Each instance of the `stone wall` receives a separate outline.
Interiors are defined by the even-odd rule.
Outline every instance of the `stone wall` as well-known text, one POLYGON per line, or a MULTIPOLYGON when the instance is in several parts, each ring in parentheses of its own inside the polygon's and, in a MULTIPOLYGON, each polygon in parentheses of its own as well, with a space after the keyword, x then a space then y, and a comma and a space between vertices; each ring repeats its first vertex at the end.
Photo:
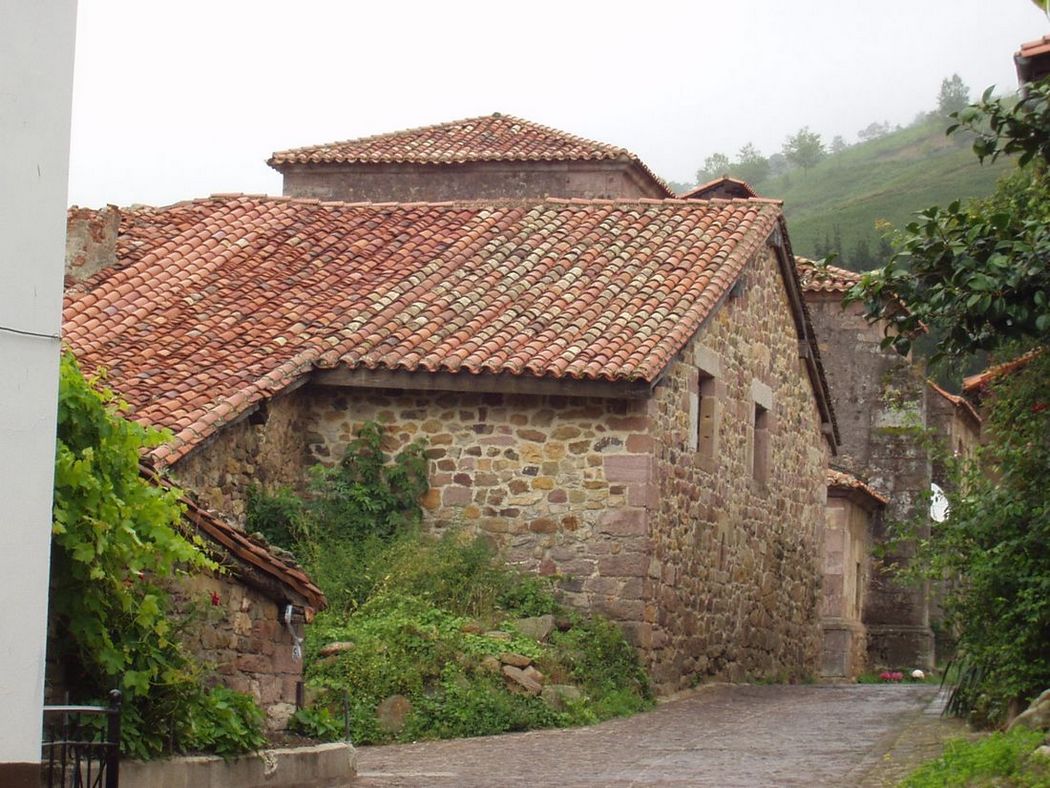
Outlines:
MULTIPOLYGON (((267 714, 267 725, 272 729, 284 729, 295 708, 297 683, 302 679, 302 660, 292 657, 294 642, 291 634, 280 620, 281 613, 276 602, 230 575, 199 574, 179 582, 172 595, 174 609, 191 622, 185 631, 184 641, 190 650, 215 672, 215 681, 234 690, 252 694, 267 714)), ((302 636, 302 619, 297 622, 297 634, 302 636)))
MULTIPOLYGON (((837 461, 891 499, 884 518, 873 535, 874 544, 887 544, 886 523, 910 520, 924 511, 931 478, 930 458, 917 433, 927 426, 927 385, 921 365, 880 347, 884 326, 868 324, 860 304, 843 308, 840 294, 806 294, 830 388, 842 440, 837 461)), ((930 619, 930 592, 927 586, 905 585, 894 577, 895 567, 910 559, 912 547, 903 544, 886 553, 881 563, 874 567, 862 617, 867 628, 870 665, 879 666, 932 668, 934 659, 934 645, 930 619)))
POLYGON ((872 554, 871 536, 875 515, 845 495, 831 491, 827 502, 824 546, 823 591, 821 615, 824 636, 823 645, 822 672, 824 676, 854 678, 865 671, 867 654, 866 629, 861 619, 870 578, 872 554))
POLYGON ((580 607, 600 611, 619 621, 638 645, 644 645, 643 579, 648 569, 647 515, 652 489, 648 483, 652 440, 647 434, 646 401, 552 396, 352 389, 318 386, 304 390, 304 406, 310 426, 309 447, 314 460, 329 463, 339 460, 358 426, 369 419, 386 426, 389 451, 395 451, 422 437, 428 444, 430 490, 423 501, 426 523, 436 531, 458 525, 486 534, 509 560, 529 570, 559 577, 566 600, 580 607))
POLYGON ((308 460, 300 390, 269 401, 260 409, 214 435, 176 463, 171 470, 177 482, 195 492, 202 504, 243 520, 248 490, 254 485, 273 489, 281 486, 302 487, 308 460))
POLYGON ((116 264, 117 241, 121 220, 120 210, 112 205, 99 210, 74 207, 68 211, 65 262, 65 274, 67 282, 77 282, 85 280, 102 270, 116 264))
POLYGON ((460 200, 464 201, 542 198, 548 196, 589 198, 642 197, 661 198, 667 196, 651 178, 630 161, 575 161, 571 162, 482 162, 437 165, 401 164, 283 165, 283 194, 287 196, 356 202, 415 202, 460 200))
POLYGON ((649 571, 653 677, 660 688, 671 692, 701 678, 792 677, 814 674, 819 669, 820 637, 818 603, 827 447, 809 380, 799 359, 798 341, 772 249, 766 249, 745 269, 743 294, 721 307, 679 357, 661 383, 652 404, 652 434, 654 438, 654 488, 650 497, 653 558, 649 571), (756 413, 767 413, 766 436, 756 442, 756 413))

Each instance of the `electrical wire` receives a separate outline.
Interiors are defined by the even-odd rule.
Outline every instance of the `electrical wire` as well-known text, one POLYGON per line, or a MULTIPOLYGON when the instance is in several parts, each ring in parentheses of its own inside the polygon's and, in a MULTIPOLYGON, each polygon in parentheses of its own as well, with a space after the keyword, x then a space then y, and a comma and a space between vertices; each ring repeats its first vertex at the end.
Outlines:
POLYGON ((6 332, 17 335, 56 340, 61 340, 60 336, 52 334, 42 333, 14 328, 6 326, 0 325, 0 331, 6 332))

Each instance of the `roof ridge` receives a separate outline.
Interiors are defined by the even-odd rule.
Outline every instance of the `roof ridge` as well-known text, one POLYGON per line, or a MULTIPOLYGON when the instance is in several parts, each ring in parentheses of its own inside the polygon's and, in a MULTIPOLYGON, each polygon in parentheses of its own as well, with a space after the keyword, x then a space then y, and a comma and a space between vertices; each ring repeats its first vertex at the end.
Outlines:
POLYGON ((358 137, 290 148, 274 152, 268 161, 269 164, 279 155, 289 154, 327 147, 387 139, 393 137, 456 126, 496 118, 506 119, 513 122, 526 124, 534 128, 547 132, 552 132, 578 142, 585 142, 599 147, 626 153, 632 157, 637 158, 625 148, 587 138, 513 115, 494 112, 489 114, 436 123, 427 124, 358 137))
POLYGON ((671 205, 702 209, 704 204, 755 204, 782 207, 783 200, 772 198, 717 198, 701 201, 672 197, 667 198, 647 197, 610 197, 596 198, 551 196, 541 197, 517 197, 486 199, 469 199, 426 201, 364 201, 322 200, 318 198, 231 192, 212 194, 206 197, 182 201, 163 208, 205 203, 211 200, 235 200, 242 199, 268 201, 279 203, 355 208, 428 207, 478 208, 533 207, 544 204, 585 206, 636 205, 671 205))

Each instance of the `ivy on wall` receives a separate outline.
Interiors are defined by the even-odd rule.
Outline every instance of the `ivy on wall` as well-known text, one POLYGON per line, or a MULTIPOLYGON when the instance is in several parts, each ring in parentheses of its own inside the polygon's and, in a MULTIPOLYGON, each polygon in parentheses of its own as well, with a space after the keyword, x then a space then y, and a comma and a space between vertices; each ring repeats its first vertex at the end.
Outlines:
POLYGON ((227 690, 203 691, 204 670, 179 643, 177 627, 169 615, 169 595, 165 584, 180 574, 216 568, 195 542, 181 533, 181 491, 152 484, 139 473, 140 452, 163 441, 165 434, 122 417, 126 406, 96 378, 85 379, 71 354, 61 358, 58 415, 50 595, 51 646, 64 670, 64 681, 83 699, 103 696, 116 686, 124 693, 122 751, 135 757, 148 757, 167 751, 207 749, 224 755, 262 746, 262 714, 249 698, 237 698, 227 690))

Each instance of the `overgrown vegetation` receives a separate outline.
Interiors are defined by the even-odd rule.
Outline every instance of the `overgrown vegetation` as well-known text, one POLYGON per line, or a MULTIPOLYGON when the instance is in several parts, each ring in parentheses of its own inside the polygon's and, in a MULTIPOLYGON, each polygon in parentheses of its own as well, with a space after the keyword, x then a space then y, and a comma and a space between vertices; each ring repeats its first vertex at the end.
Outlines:
POLYGON ((991 439, 972 462, 955 462, 958 493, 950 494, 951 510, 946 522, 933 524, 931 536, 920 552, 928 577, 959 577, 945 600, 949 626, 957 633, 960 674, 952 708, 979 723, 993 724, 1002 720, 1012 699, 1029 700, 1050 685, 1050 487, 1046 482, 1050 475, 1050 359, 1043 353, 1022 370, 1002 379, 990 392, 988 414, 984 427, 991 439))
POLYGON ((382 428, 372 423, 363 425, 339 466, 312 471, 308 494, 300 498, 287 490, 252 493, 249 524, 299 555, 332 604, 308 629, 306 665, 307 684, 317 701, 296 717, 297 730, 324 738, 341 737, 343 715, 348 708, 351 738, 359 743, 467 736, 591 722, 640 710, 650 704, 647 678, 618 627, 598 618, 586 618, 561 608, 548 581, 506 566, 484 540, 455 530, 437 538, 421 533, 419 497, 427 490, 423 444, 413 444, 391 458, 384 453, 382 428), (548 684, 563 687, 544 697, 515 689, 502 673, 501 657, 510 652, 530 660, 548 684), (546 615, 556 617, 560 625, 539 641, 516 630, 515 620, 546 615), (396 696, 408 701, 402 719, 393 725, 376 714, 381 703, 396 696), (324 656, 322 648, 339 644, 324 656))
MULTIPOLYGON (((1050 684, 1050 490, 1050 359, 1043 352, 1022 368, 1000 378, 984 396, 986 444, 972 461, 948 462, 955 472, 947 521, 932 524, 930 539, 920 542, 916 566, 931 579, 952 578, 945 601, 949 622, 958 636, 958 680, 949 708, 985 725, 1001 722, 1011 702, 1029 700, 1050 684)), ((956 113, 957 127, 971 130, 974 151, 982 161, 1017 153, 1019 170, 1001 181, 995 196, 987 200, 928 209, 901 234, 901 250, 884 268, 864 276, 850 297, 864 302, 870 320, 887 320, 894 328, 883 343, 905 352, 918 332, 928 329, 941 338, 937 356, 957 360, 979 351, 995 351, 1003 361, 1050 342, 1050 185, 1046 163, 1050 150, 1050 81, 1032 86, 1020 102, 993 100, 987 92, 979 103, 956 113)))
POLYGON ((165 752, 192 750, 226 755, 258 748, 262 743, 262 714, 251 698, 223 689, 203 690, 204 669, 180 646, 177 629, 169 616, 169 593, 163 581, 176 575, 215 567, 202 551, 180 531, 180 493, 149 483, 139 472, 139 451, 162 441, 164 434, 120 417, 121 402, 96 379, 86 380, 70 354, 61 359, 59 396, 50 599, 51 647, 60 649, 55 660, 63 667, 64 680, 82 701, 103 697, 115 686, 123 691, 122 752, 144 759, 165 752))
POLYGON ((1033 754, 1043 738, 1042 732, 1019 728, 1009 733, 995 733, 975 741, 959 740, 949 742, 942 757, 927 763, 907 777, 901 784, 902 788, 954 788, 958 786, 1014 786, 1018 788, 1047 788, 1050 784, 1050 759, 1033 754))

